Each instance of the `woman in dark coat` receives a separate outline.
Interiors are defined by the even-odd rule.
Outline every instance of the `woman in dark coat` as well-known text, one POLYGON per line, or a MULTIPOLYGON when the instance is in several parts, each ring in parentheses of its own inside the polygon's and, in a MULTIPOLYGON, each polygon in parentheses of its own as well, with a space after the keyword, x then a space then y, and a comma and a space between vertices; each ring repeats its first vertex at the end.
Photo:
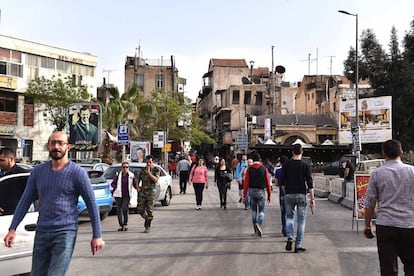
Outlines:
POLYGON ((220 208, 226 209, 227 197, 227 191, 228 187, 230 187, 232 171, 226 164, 225 158, 221 158, 219 162, 219 163, 215 169, 215 173, 214 180, 217 185, 219 191, 220 199, 220 208))

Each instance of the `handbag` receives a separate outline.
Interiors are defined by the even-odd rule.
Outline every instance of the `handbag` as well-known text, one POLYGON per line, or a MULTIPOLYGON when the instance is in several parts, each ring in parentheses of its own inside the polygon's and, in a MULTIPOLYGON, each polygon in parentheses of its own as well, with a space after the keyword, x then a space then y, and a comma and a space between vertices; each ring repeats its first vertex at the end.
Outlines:
POLYGON ((231 183, 233 179, 232 173, 226 173, 224 176, 224 177, 226 181, 226 188, 230 190, 231 188, 231 183))

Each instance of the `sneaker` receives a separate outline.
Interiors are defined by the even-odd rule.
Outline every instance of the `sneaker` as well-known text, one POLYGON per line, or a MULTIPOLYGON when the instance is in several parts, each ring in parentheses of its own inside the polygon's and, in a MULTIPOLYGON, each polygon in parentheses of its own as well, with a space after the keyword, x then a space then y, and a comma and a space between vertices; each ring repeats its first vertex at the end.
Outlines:
POLYGON ((126 226, 125 225, 123 231, 128 231, 128 227, 126 226))
POLYGON ((150 227, 145 227, 144 233, 150 233, 150 227))
POLYGON ((256 227, 255 231, 256 229, 257 236, 262 237, 263 233, 261 228, 259 224, 255 224, 255 229, 256 227))
POLYGON ((291 251, 292 249, 292 239, 288 239, 286 244, 286 248, 285 246, 286 251, 291 251))
POLYGON ((196 207, 196 210, 200 210, 201 208, 200 204, 199 206, 198 204, 196 207))
POLYGON ((118 231, 124 231, 123 225, 122 227, 121 225, 118 229, 118 231))
POLYGON ((301 247, 302 248, 295 248, 294 252, 297 253, 302 253, 306 251, 306 249, 301 247))

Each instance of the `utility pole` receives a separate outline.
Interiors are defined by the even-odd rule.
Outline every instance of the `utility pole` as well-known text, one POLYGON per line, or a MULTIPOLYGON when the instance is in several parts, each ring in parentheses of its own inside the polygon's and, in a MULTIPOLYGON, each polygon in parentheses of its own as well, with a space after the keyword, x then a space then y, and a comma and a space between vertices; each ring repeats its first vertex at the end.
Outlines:
POLYGON ((270 92, 272 99, 272 115, 276 114, 276 86, 275 74, 274 59, 274 46, 271 46, 272 62, 272 66, 270 74, 271 77, 270 82, 271 87, 270 88, 270 92))

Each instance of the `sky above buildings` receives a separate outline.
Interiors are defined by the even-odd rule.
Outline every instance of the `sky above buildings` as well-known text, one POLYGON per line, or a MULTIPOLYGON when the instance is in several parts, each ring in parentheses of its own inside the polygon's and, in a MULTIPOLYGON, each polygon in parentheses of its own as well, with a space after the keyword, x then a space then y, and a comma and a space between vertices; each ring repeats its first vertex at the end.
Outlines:
POLYGON ((101 84, 104 77, 119 88, 122 93, 124 89, 124 65, 126 56, 134 56, 140 46, 142 57, 152 59, 169 59, 172 54, 175 58, 180 77, 188 79, 184 94, 194 100, 202 86, 202 75, 207 72, 210 58, 239 58, 255 62, 254 67, 272 67, 272 45, 274 65, 283 65, 286 69, 283 80, 297 83, 306 74, 342 74, 344 61, 351 46, 355 47, 355 17, 339 13, 338 10, 345 10, 351 13, 358 13, 359 33, 368 28, 373 30, 382 46, 387 50, 392 26, 397 28, 400 43, 405 33, 410 30, 410 22, 414 20, 414 1, 410 0, 266 0, 256 1, 234 0, 211 0, 207 1, 177 0, 173 1, 135 0, 88 0, 57 1, 53 0, 1 0, 0 34, 6 35, 81 52, 88 52, 98 57, 98 66, 96 72, 97 85, 101 84))

